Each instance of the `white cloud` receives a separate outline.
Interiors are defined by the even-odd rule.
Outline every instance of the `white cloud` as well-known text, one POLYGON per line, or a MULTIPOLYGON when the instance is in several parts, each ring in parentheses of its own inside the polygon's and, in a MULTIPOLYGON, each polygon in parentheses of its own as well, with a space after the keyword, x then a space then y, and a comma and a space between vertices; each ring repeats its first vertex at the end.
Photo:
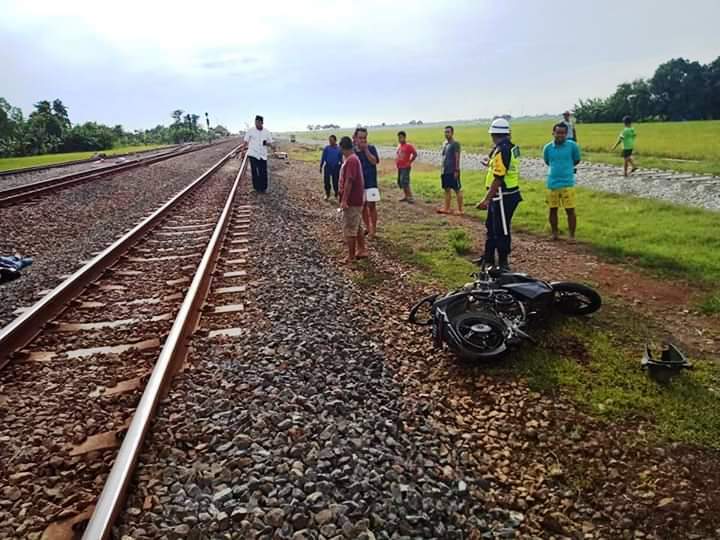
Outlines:
POLYGON ((128 0, 109 9, 90 0, 0 0, 0 50, 10 53, 2 68, 5 97, 27 109, 33 101, 57 96, 69 101, 74 119, 96 119, 140 128, 164 120, 171 109, 210 110, 236 129, 259 110, 281 127, 298 127, 310 122, 362 122, 487 116, 496 112, 533 113, 560 111, 578 98, 607 93, 624 78, 651 74, 659 61, 681 55, 708 61, 711 51, 720 51, 720 44, 714 22, 720 15, 718 0, 686 0, 686 12, 703 13, 703 18, 679 18, 650 0, 606 0, 602 7, 588 0, 560 0, 551 4, 525 0, 498 2, 490 0, 419 0, 403 4, 377 0, 275 0, 271 2, 128 0), (625 26, 619 14, 643 24, 625 26))

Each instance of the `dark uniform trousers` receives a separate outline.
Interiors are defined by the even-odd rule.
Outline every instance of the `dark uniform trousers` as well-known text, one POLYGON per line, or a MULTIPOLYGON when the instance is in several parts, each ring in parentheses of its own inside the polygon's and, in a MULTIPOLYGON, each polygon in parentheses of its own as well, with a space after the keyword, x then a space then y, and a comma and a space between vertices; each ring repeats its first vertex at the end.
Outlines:
POLYGON ((514 213, 522 198, 519 189, 515 189, 508 191, 503 190, 501 201, 495 200, 497 197, 494 198, 488 208, 486 223, 486 238, 484 258, 489 262, 495 261, 495 252, 497 251, 500 264, 507 263, 507 258, 511 251, 511 221, 514 213), (506 228, 503 227, 503 216, 501 210, 501 202, 503 206, 504 210, 505 222, 506 228))
POLYGON ((268 188, 267 165, 267 160, 257 158, 250 156, 250 160, 251 170, 253 189, 258 192, 265 192, 268 188))
POLYGON ((324 168, 324 185, 325 193, 329 196, 332 186, 332 192, 337 196, 339 189, 339 182, 340 166, 333 168, 330 167, 326 164, 324 168))

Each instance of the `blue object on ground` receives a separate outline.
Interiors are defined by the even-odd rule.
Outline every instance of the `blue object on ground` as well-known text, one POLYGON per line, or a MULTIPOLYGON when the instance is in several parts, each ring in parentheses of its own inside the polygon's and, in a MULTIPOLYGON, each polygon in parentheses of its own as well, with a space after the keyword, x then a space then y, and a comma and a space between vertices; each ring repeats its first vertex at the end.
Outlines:
POLYGON ((0 256, 0 267, 12 268, 19 271, 26 267, 32 265, 33 259, 29 257, 5 256, 0 256))
POLYGON ((20 271, 24 268, 32 264, 33 259, 28 257, 6 256, 0 256, 0 284, 14 280, 20 277, 20 271))

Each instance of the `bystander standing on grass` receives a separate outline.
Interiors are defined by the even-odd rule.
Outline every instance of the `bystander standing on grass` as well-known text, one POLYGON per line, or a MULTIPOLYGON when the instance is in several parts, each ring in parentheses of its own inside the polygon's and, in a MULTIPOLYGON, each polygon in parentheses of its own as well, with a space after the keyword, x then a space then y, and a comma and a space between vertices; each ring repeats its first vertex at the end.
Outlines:
POLYGON ((340 148, 337 144, 337 137, 333 134, 328 137, 329 144, 324 147, 321 158, 320 167, 320 171, 323 175, 325 195, 325 200, 330 199, 331 187, 335 197, 338 198, 338 192, 339 174, 342 161, 342 153, 340 148))
POLYGON ((567 132, 566 124, 560 122, 553 127, 553 141, 545 145, 543 152, 544 163, 549 167, 547 177, 547 203, 549 210, 549 222, 551 227, 553 240, 557 240, 559 235, 558 222, 558 210, 561 205, 566 211, 568 223, 569 238, 574 241, 576 232, 575 193, 575 169, 581 158, 579 146, 574 141, 567 138, 567 132))
POLYGON ((407 136, 405 131, 398 131, 398 146, 396 152, 396 163, 398 174, 397 181, 398 187, 402 189, 404 193, 404 197, 399 202, 404 202, 413 203, 414 201, 410 185, 411 181, 410 175, 412 164, 417 157, 417 152, 414 146, 407 142, 407 136))
POLYGON ((632 126, 632 118, 626 115, 623 119, 624 127, 612 149, 614 151, 621 142, 623 145, 624 171, 624 176, 628 177, 628 168, 631 168, 630 173, 631 173, 637 170, 633 157, 632 158, 635 145, 636 135, 635 129, 632 126))
POLYGON ((378 215, 377 212, 377 203, 380 199, 380 195, 377 178, 377 165, 380 160, 378 152, 374 145, 368 144, 368 132, 366 128, 357 128, 354 133, 355 143, 355 152, 362 165, 365 189, 365 203, 363 209, 363 221, 370 239, 374 238, 377 228, 378 215))
POLYGON ((454 138, 454 130, 453 126, 446 126, 444 130, 445 142, 442 149, 443 160, 441 174, 441 185, 444 192, 444 207, 436 211, 441 214, 451 214, 451 200, 452 192, 455 191, 457 206, 457 214, 463 215, 463 197, 460 176, 460 160, 461 146, 454 138))
POLYGON ((577 142, 577 132, 576 125, 573 119, 572 120, 571 112, 568 110, 563 113, 563 120, 560 121, 561 124, 565 125, 567 132, 567 139, 571 141, 577 142))
POLYGON ((348 137, 341 137, 340 146, 344 159, 341 167, 339 184, 340 198, 340 205, 343 215, 343 233, 348 249, 347 263, 352 263, 357 258, 363 258, 367 257, 364 235, 361 225, 364 202, 364 180, 361 161, 354 152, 352 140, 348 137))

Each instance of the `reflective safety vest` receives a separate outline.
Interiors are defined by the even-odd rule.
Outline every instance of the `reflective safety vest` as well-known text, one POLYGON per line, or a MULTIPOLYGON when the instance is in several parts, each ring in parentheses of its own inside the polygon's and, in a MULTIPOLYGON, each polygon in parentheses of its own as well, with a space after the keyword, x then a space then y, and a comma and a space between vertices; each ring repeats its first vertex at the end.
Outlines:
POLYGON ((510 165, 506 169, 502 159, 500 147, 496 146, 491 155, 489 160, 485 183, 486 189, 489 189, 494 180, 495 176, 504 176, 505 189, 519 188, 519 165, 520 151, 519 147, 514 145, 510 150, 510 165), (496 174, 504 171, 506 174, 496 174), (495 163, 499 161, 497 168, 495 163))

